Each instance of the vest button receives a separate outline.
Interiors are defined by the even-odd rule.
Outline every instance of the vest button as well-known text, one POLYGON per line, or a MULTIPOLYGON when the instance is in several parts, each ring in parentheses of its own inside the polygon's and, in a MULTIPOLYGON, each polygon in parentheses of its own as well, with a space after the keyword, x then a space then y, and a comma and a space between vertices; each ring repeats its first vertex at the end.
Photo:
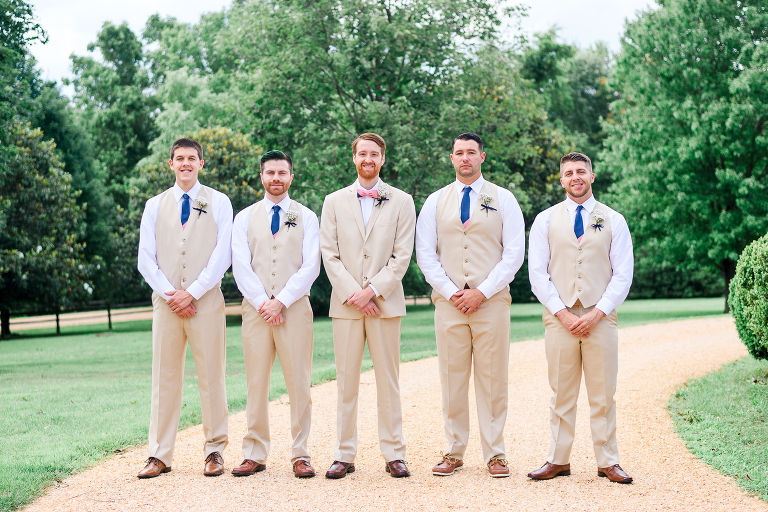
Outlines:
POLYGON ((368 278, 364 276, 363 279, 365 280, 369 279, 368 278))
POLYGON ((273 278, 276 274, 274 273, 272 273, 273 278))
POLYGON ((578 264, 582 264, 582 261, 579 261, 578 264))
POLYGON ((364 255, 364 258, 367 259, 370 257, 368 255, 364 255))
POLYGON ((273 250, 276 250, 278 248, 275 246, 273 246, 273 250))
POLYGON ((276 288, 273 286, 270 288, 273 290, 276 288))
POLYGON ((465 230, 463 233, 465 236, 467 234, 465 230))
POLYGON ((183 265, 182 268, 185 269, 186 267, 186 265, 183 265))
POLYGON ((185 255, 187 253, 184 251, 183 250, 182 255, 185 255))
POLYGON ((583 277, 580 275, 577 276, 579 280, 580 279, 583 277))
POLYGON ((272 260, 273 263, 276 263, 276 260, 272 260))
POLYGON ((581 251, 584 249, 581 247, 579 247, 578 250, 581 251))
POLYGON ((468 277, 469 274, 467 273, 465 273, 465 277, 468 277))
POLYGON ((186 282, 186 278, 185 278, 181 281, 186 282))
POLYGON ((466 263, 468 263, 468 260, 466 259, 463 261, 466 263))
POLYGON ((464 249, 467 249, 469 247, 466 245, 465 244, 464 249))
POLYGON ((578 292, 580 293, 583 291, 580 289, 578 289, 578 292))
POLYGON ((186 242, 186 239, 183 239, 182 242, 186 242))

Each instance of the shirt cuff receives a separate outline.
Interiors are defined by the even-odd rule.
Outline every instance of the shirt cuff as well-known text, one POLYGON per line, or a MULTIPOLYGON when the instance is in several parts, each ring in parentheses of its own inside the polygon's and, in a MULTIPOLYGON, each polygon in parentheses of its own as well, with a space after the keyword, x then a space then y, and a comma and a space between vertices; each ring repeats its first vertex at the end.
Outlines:
POLYGON ((258 309, 261 305, 262 304, 268 300, 269 300, 269 297, 265 294, 261 294, 263 295, 260 295, 254 299, 248 299, 250 303, 254 308, 258 310, 258 309))
POLYGON ((460 290, 452 281, 450 283, 441 288, 440 292, 444 297, 445 299, 450 300, 452 296, 460 290))
POLYGON ((497 292, 493 292, 491 285, 485 281, 484 282, 480 284, 477 288, 485 297, 487 299, 494 295, 497 292))
POLYGON ((595 307, 601 311, 607 316, 615 309, 615 304, 610 300, 604 297, 600 299, 600 300, 595 307))
POLYGON ((553 315, 562 310, 566 308, 566 307, 562 300, 558 297, 556 297, 547 302, 546 307, 553 315))
POLYGON ((296 300, 293 296, 284 289, 274 298, 281 302, 284 306, 286 308, 290 307, 296 300))
POLYGON ((372 283, 369 283, 368 285, 374 293, 375 295, 375 297, 379 297, 380 295, 376 288, 374 287, 372 283))
POLYGON ((203 287, 200 283, 196 281, 188 287, 186 291, 192 295, 198 301, 206 292, 203 287))

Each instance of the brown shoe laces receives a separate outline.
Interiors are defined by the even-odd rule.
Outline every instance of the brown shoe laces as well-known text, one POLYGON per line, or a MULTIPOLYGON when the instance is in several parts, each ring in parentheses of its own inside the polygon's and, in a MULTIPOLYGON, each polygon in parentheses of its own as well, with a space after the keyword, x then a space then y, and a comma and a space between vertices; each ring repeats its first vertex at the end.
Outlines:
POLYGON ((218 452, 214 452, 210 454, 209 454, 205 461, 207 464, 212 459, 215 463, 223 465, 223 459, 220 453, 218 452))
POLYGON ((497 462, 503 466, 506 467, 508 466, 508 462, 506 459, 499 457, 492 457, 489 461, 488 465, 490 466, 493 462, 497 462))
POLYGON ((159 462, 163 462, 159 459, 154 457, 149 457, 145 462, 147 465, 156 461, 159 462))

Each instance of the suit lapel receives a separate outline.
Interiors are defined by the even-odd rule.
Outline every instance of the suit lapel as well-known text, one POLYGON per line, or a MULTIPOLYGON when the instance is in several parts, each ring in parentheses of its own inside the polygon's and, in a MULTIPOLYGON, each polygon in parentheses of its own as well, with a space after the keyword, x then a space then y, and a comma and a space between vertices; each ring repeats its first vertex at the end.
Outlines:
MULTIPOLYGON (((350 191, 346 194, 348 199, 349 204, 357 225, 359 229, 361 237, 365 238, 365 232, 360 203, 357 197, 357 191, 354 184, 353 184, 346 190, 350 191)), ((370 224, 370 218, 369 220, 369 226, 370 224)))
MULTIPOLYGON (((381 211, 390 201, 384 201, 376 207, 376 200, 374 200, 374 206, 371 213, 366 229, 364 240, 367 240, 378 218, 381 211)), ((382 180, 378 188, 386 185, 382 180)))

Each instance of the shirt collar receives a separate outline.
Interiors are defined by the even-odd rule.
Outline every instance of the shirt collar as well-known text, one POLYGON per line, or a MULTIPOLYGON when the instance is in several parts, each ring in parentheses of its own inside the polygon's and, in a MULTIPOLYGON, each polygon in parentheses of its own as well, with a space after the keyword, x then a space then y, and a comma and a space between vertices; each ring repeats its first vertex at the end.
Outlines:
MULTIPOLYGON (((485 182, 484 178, 481 173, 480 175, 473 183, 469 185, 475 193, 479 194, 485 182)), ((458 192, 462 192, 467 185, 461 182, 457 179, 455 182, 455 187, 458 192)))
MULTIPOLYGON (((198 179, 195 184, 187 193, 191 200, 194 200, 197 196, 200 191, 201 185, 198 179)), ((177 203, 181 200, 182 197, 185 193, 177 183, 175 183, 172 189, 177 203)))
MULTIPOLYGON (((370 190, 377 190, 378 192, 379 187, 382 182, 380 176, 372 189, 370 190)), ((362 187, 359 182, 359 178, 357 181, 356 179, 354 186, 356 191, 357 188, 358 189, 362 188, 362 187)))
POLYGON ((279 205, 282 211, 286 211, 290 208, 291 200, 288 194, 278 203, 275 203, 266 197, 264 201, 264 206, 267 213, 273 208, 275 204, 279 205))
MULTIPOLYGON (((594 195, 593 195, 582 204, 582 205, 589 215, 592 211, 595 208, 596 202, 594 195)), ((569 213, 574 213, 578 205, 578 204, 569 197, 566 197, 565 203, 569 213)))

